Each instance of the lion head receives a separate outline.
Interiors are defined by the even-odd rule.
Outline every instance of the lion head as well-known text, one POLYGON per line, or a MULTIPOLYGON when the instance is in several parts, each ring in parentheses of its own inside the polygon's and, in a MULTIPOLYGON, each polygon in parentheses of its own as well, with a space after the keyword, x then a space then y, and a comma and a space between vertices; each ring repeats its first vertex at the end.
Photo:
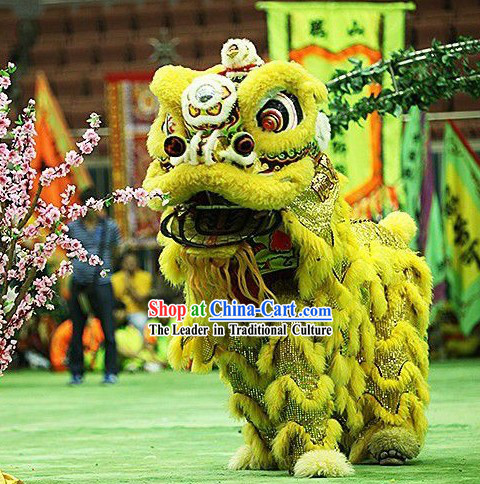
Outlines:
POLYGON ((204 71, 197 71, 179 66, 164 66, 157 71, 150 87, 160 103, 159 113, 149 132, 148 149, 153 159, 144 184, 147 191, 157 187, 170 196, 169 206, 162 216, 161 232, 186 247, 211 248, 239 243, 255 236, 273 231, 281 222, 281 212, 290 206, 313 185, 321 186, 325 176, 331 181, 333 171, 322 156, 330 138, 328 119, 322 110, 327 94, 326 87, 297 63, 274 61, 265 63, 258 57, 252 44, 244 39, 230 39, 222 52, 223 63, 204 71))

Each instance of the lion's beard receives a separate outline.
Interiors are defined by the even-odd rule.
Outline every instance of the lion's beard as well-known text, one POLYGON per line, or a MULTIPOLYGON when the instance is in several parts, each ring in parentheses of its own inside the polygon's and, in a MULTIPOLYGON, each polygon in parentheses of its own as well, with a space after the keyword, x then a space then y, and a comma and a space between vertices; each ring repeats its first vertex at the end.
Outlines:
POLYGON ((250 245, 244 242, 239 245, 217 249, 186 250, 182 262, 185 266, 187 275, 186 288, 187 303, 191 304, 203 301, 210 302, 215 299, 221 299, 236 300, 245 303, 251 303, 258 305, 266 298, 274 299, 273 295, 265 284, 257 264, 254 254, 250 245))

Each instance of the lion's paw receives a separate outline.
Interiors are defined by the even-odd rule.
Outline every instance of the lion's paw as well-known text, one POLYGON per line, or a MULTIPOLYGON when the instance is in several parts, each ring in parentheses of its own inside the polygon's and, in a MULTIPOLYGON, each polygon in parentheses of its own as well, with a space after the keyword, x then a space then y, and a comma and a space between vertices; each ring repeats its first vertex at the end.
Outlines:
POLYGON ((373 436, 368 446, 369 453, 378 461, 380 465, 403 465, 407 459, 411 459, 417 456, 420 450, 420 445, 417 439, 413 433, 406 429, 398 427, 392 427, 381 430, 373 436))
POLYGON ((260 449, 256 448, 257 454, 256 454, 251 445, 243 445, 236 451, 230 459, 228 466, 229 470, 273 470, 278 468, 276 463, 271 454, 260 449))
POLYGON ((250 445, 244 445, 237 449, 237 450, 232 456, 229 461, 228 466, 229 470, 244 470, 250 468, 250 464, 252 457, 252 451, 250 445))
POLYGON ((344 454, 334 450, 313 450, 303 454, 298 460, 294 467, 294 476, 302 478, 319 477, 344 477, 353 475, 354 471, 353 467, 344 454))

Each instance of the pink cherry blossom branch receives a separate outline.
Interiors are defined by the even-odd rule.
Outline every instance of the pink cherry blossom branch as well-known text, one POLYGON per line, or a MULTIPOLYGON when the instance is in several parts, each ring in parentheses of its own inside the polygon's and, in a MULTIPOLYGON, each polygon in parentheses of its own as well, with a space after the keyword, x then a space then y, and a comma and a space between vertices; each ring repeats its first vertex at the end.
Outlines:
POLYGON ((31 196, 38 174, 31 164, 36 155, 35 144, 35 103, 31 100, 10 130, 11 122, 8 117, 10 100, 4 91, 10 86, 10 76, 16 69, 10 63, 6 70, 0 70, 0 137, 12 140, 10 144, 0 142, 0 282, 1 286, 0 295, 0 375, 7 368, 16 345, 15 332, 40 308, 53 309, 51 302, 55 294, 55 284, 73 271, 71 259, 76 258, 93 266, 100 266, 104 263, 98 256, 89 254, 79 241, 69 236, 67 222, 86 216, 89 210, 100 210, 114 203, 134 203, 143 207, 151 200, 160 197, 164 206, 168 201, 168 196, 155 189, 149 193, 142 188, 125 187, 97 200, 89 199, 84 206, 72 202, 76 187, 69 184, 61 195, 61 207, 56 206, 43 200, 41 196, 43 188, 68 175, 73 167, 79 166, 87 155, 93 152, 100 139, 96 131, 101 125, 99 116, 93 113, 88 120, 89 127, 77 144, 77 150, 72 150, 67 153, 63 162, 57 166, 45 168, 38 176, 38 184, 33 197, 31 196), (67 257, 54 272, 48 275, 37 275, 43 271, 57 248, 64 250, 67 257))

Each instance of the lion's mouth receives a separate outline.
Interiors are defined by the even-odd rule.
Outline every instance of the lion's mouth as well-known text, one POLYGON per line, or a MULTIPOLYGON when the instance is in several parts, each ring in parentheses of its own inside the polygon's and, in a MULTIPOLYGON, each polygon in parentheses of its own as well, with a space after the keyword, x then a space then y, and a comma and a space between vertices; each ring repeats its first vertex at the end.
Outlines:
POLYGON ((242 207, 232 203, 216 193, 208 191, 203 191, 196 194, 187 201, 174 207, 174 211, 163 220, 161 226, 162 234, 173 239, 178 243, 189 247, 210 248, 235 244, 271 232, 277 228, 281 221, 281 217, 279 211, 269 210, 258 211, 242 207))

